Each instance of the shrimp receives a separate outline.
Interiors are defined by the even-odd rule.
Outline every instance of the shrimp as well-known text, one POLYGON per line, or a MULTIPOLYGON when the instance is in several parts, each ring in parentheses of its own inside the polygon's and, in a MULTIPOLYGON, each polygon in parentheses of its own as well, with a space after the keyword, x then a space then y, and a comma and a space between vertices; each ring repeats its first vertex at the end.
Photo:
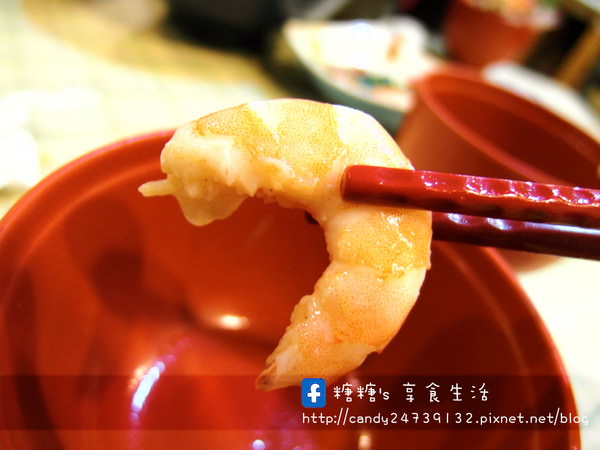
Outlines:
POLYGON ((377 206, 344 202, 340 192, 341 177, 346 166, 359 164, 413 168, 393 140, 371 116, 347 107, 297 99, 276 99, 249 103, 214 113, 187 124, 178 129, 161 153, 161 165, 167 179, 149 182, 139 187, 143 195, 175 195, 187 219, 198 226, 229 216, 249 195, 277 201, 281 206, 301 208, 308 212, 323 229, 330 262, 311 293, 303 297, 294 308, 289 325, 256 382, 258 388, 268 390, 298 384, 306 377, 318 377, 333 381, 359 366, 371 352, 381 352, 398 331, 415 301, 430 263, 431 215, 428 211, 377 206))

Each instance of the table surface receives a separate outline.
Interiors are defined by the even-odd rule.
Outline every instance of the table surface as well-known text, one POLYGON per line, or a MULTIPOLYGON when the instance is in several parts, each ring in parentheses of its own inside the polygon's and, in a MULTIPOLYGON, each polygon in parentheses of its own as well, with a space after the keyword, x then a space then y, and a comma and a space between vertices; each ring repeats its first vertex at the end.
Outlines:
MULTIPOLYGON (((171 128, 209 112, 249 101, 289 96, 291 92, 268 73, 253 54, 217 49, 191 42, 173 29, 162 25, 166 8, 159 0, 103 1, 85 2, 74 0, 3 0, 0 12, 0 148, 8 143, 17 143, 39 155, 39 163, 30 161, 26 178, 30 184, 85 152, 120 138, 158 129, 171 128)), ((599 291, 600 263, 573 259, 561 259, 554 263, 534 270, 517 272, 518 278, 534 303, 556 343, 571 378, 580 413, 592 417, 592 422, 581 430, 585 449, 600 449, 600 326, 600 296, 599 291)), ((0 217, 17 200, 23 189, 0 190, 0 217)))

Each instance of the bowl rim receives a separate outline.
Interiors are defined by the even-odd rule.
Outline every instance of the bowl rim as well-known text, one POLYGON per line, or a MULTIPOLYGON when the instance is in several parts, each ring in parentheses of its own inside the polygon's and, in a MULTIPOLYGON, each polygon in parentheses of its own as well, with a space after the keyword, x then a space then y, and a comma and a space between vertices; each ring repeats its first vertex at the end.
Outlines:
POLYGON ((11 235, 15 234, 15 230, 31 229, 29 247, 34 247, 34 241, 41 239, 44 232, 36 229, 39 224, 52 220, 53 214, 52 210, 47 207, 53 200, 72 191, 71 180, 84 179, 94 179, 102 183, 102 168, 114 163, 111 158, 120 158, 126 160, 128 156, 128 151, 147 142, 166 141, 173 135, 175 129, 164 129, 115 140, 105 145, 97 147, 66 163, 53 171, 22 195, 9 209, 4 216, 0 218, 0 252, 3 256, 0 260, 0 292, 3 292, 10 282, 10 268, 18 265, 18 261, 26 257, 28 253, 22 254, 19 250, 23 244, 20 240, 11 239, 11 235))

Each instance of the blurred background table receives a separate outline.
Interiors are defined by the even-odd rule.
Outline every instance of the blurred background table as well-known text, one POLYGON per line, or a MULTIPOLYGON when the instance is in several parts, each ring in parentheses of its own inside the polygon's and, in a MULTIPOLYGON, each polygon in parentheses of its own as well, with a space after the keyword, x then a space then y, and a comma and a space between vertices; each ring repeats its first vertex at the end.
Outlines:
MULTIPOLYGON (((3 0, 0 9, 0 153, 9 152, 15 158, 22 156, 22 181, 26 187, 0 190, 0 216, 4 214, 29 185, 71 160, 97 147, 124 137, 159 129, 171 128, 209 112, 249 101, 287 96, 315 96, 314 91, 302 91, 303 85, 293 85, 271 75, 256 52, 208 45, 182 32, 166 19, 166 5, 159 0, 3 0)), ((600 448, 600 359, 597 345, 600 340, 600 299, 598 293, 600 263, 579 260, 561 259, 546 267, 518 273, 518 278, 538 309, 557 345, 571 378, 580 411, 591 418, 591 424, 583 429, 585 449, 600 448)))
MULTIPOLYGON (((279 97, 290 94, 265 69, 253 52, 203 45, 165 21, 167 5, 157 0, 112 1, 107 0, 3 0, 0 9, 0 116, 3 120, 0 131, 3 141, 22 146, 11 150, 13 156, 34 146, 40 157, 39 176, 43 176, 86 151, 123 137, 158 129, 171 128, 210 112, 249 101, 279 97)), ((4 213, 20 193, 15 191, 1 195, 0 213, 4 213)), ((33 175, 36 167, 27 167, 28 173, 33 175)))

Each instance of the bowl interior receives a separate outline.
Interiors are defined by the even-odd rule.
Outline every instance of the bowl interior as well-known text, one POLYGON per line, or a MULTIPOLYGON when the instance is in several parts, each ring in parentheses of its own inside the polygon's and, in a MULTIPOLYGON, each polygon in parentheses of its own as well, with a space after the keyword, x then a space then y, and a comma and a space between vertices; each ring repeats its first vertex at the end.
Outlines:
MULTIPOLYGON (((200 228, 187 224, 173 198, 143 198, 136 190, 142 182, 160 177, 158 154, 171 133, 160 133, 111 145, 74 162, 45 180, 19 202, 0 224, 0 336, 0 405, 0 443, 4 449, 88 448, 91 441, 100 448, 127 449, 159 449, 175 443, 182 448, 382 448, 392 448, 400 439, 413 449, 452 448, 564 448, 578 445, 577 429, 563 427, 514 429, 503 427, 486 430, 445 426, 430 428, 329 427, 304 425, 298 387, 263 393, 254 389, 254 380, 286 326, 293 306, 302 294, 309 293, 328 262, 321 229, 305 221, 304 212, 248 200, 230 219, 200 228)), ((567 411, 574 409, 571 391, 553 346, 531 305, 495 253, 479 248, 435 243, 432 264, 420 298, 401 331, 381 355, 373 355, 349 379, 386 383, 393 390, 408 376, 419 385, 434 379, 441 383, 472 376, 489 384, 492 395, 516 411, 543 397, 567 411), (516 380, 520 394, 501 395, 493 386, 499 376, 516 380), (541 379, 553 380, 551 392, 541 379)), ((369 414, 378 414, 383 404, 362 403, 369 414)), ((389 406, 407 405, 398 396, 389 406)))

